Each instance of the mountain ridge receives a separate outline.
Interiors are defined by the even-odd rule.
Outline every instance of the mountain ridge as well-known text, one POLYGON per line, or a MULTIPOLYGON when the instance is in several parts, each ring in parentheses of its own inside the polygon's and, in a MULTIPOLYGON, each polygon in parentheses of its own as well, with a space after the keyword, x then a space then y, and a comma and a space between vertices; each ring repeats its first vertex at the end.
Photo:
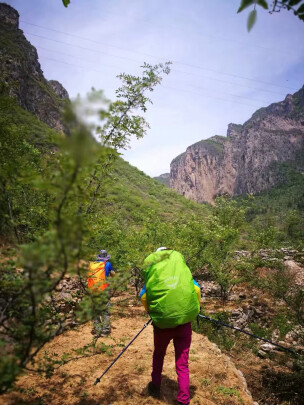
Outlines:
POLYGON ((229 123, 226 137, 217 135, 189 146, 186 151, 172 160, 170 167, 170 186, 184 196, 197 202, 206 202, 213 203, 216 196, 226 194, 233 196, 245 194, 254 194, 267 190, 283 181, 278 174, 278 166, 283 163, 292 164, 296 170, 302 171, 304 167, 304 162, 301 156, 304 149, 304 85, 300 90, 292 95, 288 94, 283 101, 271 104, 256 111, 243 125, 229 123))
POLYGON ((61 118, 62 110, 69 97, 67 92, 60 83, 54 80, 48 81, 44 76, 38 58, 38 54, 36 49, 25 37, 22 30, 19 29, 19 12, 9 5, 4 3, 0 3, 0 77, 1 83, 0 92, 14 98, 19 106, 30 112, 43 122, 55 130, 67 132, 61 118))

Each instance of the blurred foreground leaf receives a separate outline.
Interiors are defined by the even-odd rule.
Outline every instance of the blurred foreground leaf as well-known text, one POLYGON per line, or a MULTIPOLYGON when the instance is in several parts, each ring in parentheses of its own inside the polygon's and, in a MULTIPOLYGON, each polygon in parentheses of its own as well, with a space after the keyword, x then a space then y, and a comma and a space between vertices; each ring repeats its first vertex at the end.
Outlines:
POLYGON ((256 22, 257 16, 257 12, 255 9, 251 11, 248 17, 247 24, 247 29, 249 33, 250 31, 256 22))

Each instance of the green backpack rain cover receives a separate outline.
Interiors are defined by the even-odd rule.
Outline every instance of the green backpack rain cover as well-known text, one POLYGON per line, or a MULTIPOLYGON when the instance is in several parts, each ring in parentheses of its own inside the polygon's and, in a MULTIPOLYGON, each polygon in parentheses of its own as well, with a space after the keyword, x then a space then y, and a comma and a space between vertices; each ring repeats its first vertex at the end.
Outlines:
POLYGON ((163 250, 151 254, 144 260, 144 269, 143 274, 146 287, 146 295, 149 312, 154 324, 160 328, 172 328, 194 320, 200 311, 200 305, 194 287, 192 275, 185 262, 184 258, 179 252, 172 250, 163 250))

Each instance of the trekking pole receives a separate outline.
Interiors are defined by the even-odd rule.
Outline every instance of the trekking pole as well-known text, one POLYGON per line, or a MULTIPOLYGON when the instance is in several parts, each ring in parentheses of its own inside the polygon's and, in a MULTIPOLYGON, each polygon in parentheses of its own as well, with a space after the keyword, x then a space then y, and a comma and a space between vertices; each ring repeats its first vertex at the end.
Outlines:
POLYGON ((247 335, 271 344, 285 350, 290 352, 294 355, 297 355, 297 353, 291 349, 288 348, 273 342, 269 340, 250 333, 245 331, 241 329, 222 322, 200 314, 198 316, 204 319, 206 319, 214 323, 216 323, 222 326, 224 326, 237 331, 240 332, 241 332, 247 335))
POLYGON ((152 321, 151 317, 144 325, 143 327, 136 335, 124 348, 119 354, 105 370, 101 375, 99 378, 98 377, 94 383, 94 385, 97 385, 100 381, 101 379, 107 372, 115 363, 127 349, 134 341, 140 334, 152 321))

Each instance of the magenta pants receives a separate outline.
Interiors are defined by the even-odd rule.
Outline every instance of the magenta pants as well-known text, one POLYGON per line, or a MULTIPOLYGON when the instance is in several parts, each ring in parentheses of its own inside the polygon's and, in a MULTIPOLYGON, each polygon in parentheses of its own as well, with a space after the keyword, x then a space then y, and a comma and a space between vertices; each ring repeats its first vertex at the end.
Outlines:
POLYGON ((151 377, 152 377, 152 383, 158 387, 161 385, 161 374, 162 372, 164 359, 167 347, 171 339, 173 340, 175 351, 175 358, 176 370, 178 378, 178 393, 177 400, 183 404, 190 404, 189 379, 189 371, 188 364, 189 350, 191 343, 191 334, 192 336, 191 322, 173 328, 161 329, 154 326, 154 342, 153 365, 151 377))

